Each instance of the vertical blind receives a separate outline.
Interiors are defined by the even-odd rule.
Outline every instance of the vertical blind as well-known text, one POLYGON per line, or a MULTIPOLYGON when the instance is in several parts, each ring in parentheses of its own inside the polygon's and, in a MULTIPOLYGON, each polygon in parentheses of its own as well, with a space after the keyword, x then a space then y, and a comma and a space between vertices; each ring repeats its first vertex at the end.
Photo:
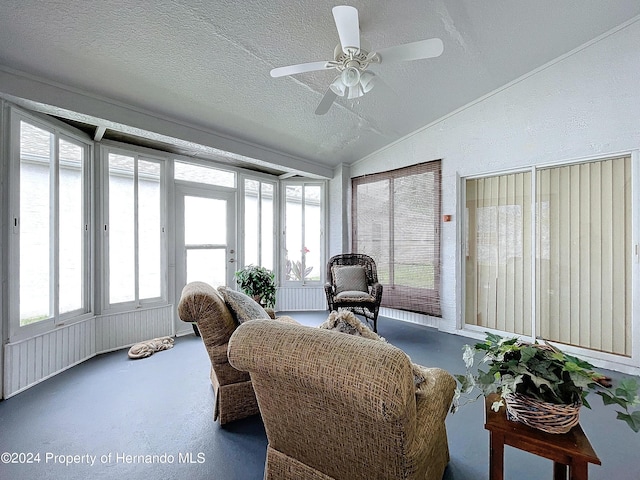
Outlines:
POLYGON ((466 181, 467 236, 465 264, 465 296, 465 323, 525 335, 531 334, 531 189, 531 172, 526 172, 466 181))
POLYGON ((433 161, 391 171, 353 178, 352 183, 353 198, 352 203, 352 251, 369 255, 376 261, 379 280, 383 287, 382 306, 440 316, 440 235, 439 222, 441 210, 441 161, 433 161))
POLYGON ((532 172, 509 174, 466 181, 466 202, 467 212, 465 276, 465 323, 521 335, 536 335, 552 341, 627 356, 631 356, 631 267, 632 261, 631 216, 631 160, 628 156, 573 165, 546 168, 535 171, 535 198, 531 196, 532 172), (536 267, 532 270, 534 251, 536 267), (530 318, 535 310, 535 322, 530 318))
POLYGON ((622 355, 631 355, 631 268, 632 262, 631 215, 631 157, 623 157, 595 162, 540 170, 537 180, 537 255, 536 262, 537 292, 537 335, 559 342, 622 355))

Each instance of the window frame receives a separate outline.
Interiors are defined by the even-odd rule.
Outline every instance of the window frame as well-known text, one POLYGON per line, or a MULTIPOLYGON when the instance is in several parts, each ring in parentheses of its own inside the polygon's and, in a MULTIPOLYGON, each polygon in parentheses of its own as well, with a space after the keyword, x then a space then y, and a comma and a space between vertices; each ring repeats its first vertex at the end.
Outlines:
MULTIPOLYGON (((327 182, 323 180, 315 180, 303 178, 281 180, 279 185, 280 191, 279 197, 280 201, 279 207, 281 222, 281 227, 279 257, 280 274, 279 277, 281 285, 290 287, 299 286, 320 286, 325 283, 326 269, 327 239, 326 230, 328 209, 327 206, 327 182), (321 220, 320 231, 320 248, 319 271, 319 280, 289 280, 286 275, 287 247, 286 237, 287 233, 286 200, 286 194, 288 186, 303 186, 303 193, 306 186, 320 187, 320 216, 321 220)), ((304 247, 305 216, 303 208, 302 230, 303 234, 301 239, 304 247)), ((303 266, 306 267, 306 264, 303 260, 303 266)), ((304 192, 302 197, 304 200, 304 192)))
MULTIPOLYGON (((276 279, 280 279, 279 272, 280 263, 278 256, 279 249, 278 242, 279 221, 280 201, 280 183, 277 178, 267 176, 250 174, 239 172, 237 179, 238 203, 239 203, 238 214, 238 222, 237 226, 238 238, 243 240, 237 242, 238 252, 236 258, 238 262, 237 268, 240 269, 247 265, 246 260, 246 190, 246 180, 258 182, 260 189, 258 193, 258 200, 262 199, 262 184, 269 184, 273 186, 273 210, 272 217, 274 241, 272 249, 273 269, 276 279)), ((258 255, 260 266, 264 266, 262 260, 262 255, 265 251, 262 247, 262 206, 260 202, 258 204, 258 255)))
MULTIPOLYGON (((168 209, 168 165, 169 159, 157 154, 155 150, 124 145, 113 142, 105 142, 100 145, 99 153, 101 205, 100 210, 101 219, 99 224, 102 254, 100 259, 102 275, 100 277, 101 285, 100 292, 102 312, 111 313, 164 305, 168 304, 168 244, 167 231, 168 209), (140 249, 138 231, 136 226, 134 240, 135 248, 134 257, 135 261, 134 270, 134 300, 111 303, 110 298, 110 288, 111 274, 109 265, 110 259, 110 228, 109 223, 110 203, 109 180, 109 157, 111 153, 118 155, 134 157, 136 164, 139 160, 158 163, 160 167, 160 261, 160 296, 151 298, 140 299, 139 253, 140 249)), ((134 217, 137 221, 138 198, 135 182, 138 177, 133 177, 135 195, 134 204, 134 217)))
POLYGON ((442 203, 442 160, 437 159, 389 170, 351 178, 351 227, 352 251, 356 253, 369 254, 377 261, 378 279, 383 286, 382 307, 411 312, 438 318, 442 317, 441 273, 442 253, 442 229, 441 225, 442 203), (406 224, 397 220, 395 213, 398 205, 396 201, 396 182, 430 173, 434 177, 433 188, 437 196, 437 203, 429 197, 432 215, 427 218, 434 229, 433 240, 434 249, 433 263, 416 263, 424 269, 430 264, 433 269, 433 287, 417 287, 395 282, 397 274, 401 269, 396 261, 397 246, 406 238, 396 234, 396 226, 406 224), (388 182, 387 188, 389 207, 385 211, 388 222, 387 243, 388 264, 380 259, 376 260, 375 255, 359 242, 358 219, 358 188, 381 182, 388 182), (389 269, 389 277, 387 282, 381 274, 387 264, 389 269))
POLYGON ((55 119, 46 119, 10 105, 7 129, 9 143, 8 188, 9 232, 8 250, 9 254, 8 270, 11 278, 18 281, 8 282, 9 340, 16 341, 50 331, 63 325, 82 321, 94 315, 93 295, 94 289, 93 277, 94 265, 92 260, 93 246, 93 209, 94 199, 92 190, 94 143, 86 134, 55 119), (53 206, 49 208, 56 213, 51 222, 53 243, 49 248, 53 251, 52 268, 50 272, 50 288, 53 311, 49 318, 26 325, 20 325, 20 202, 21 184, 20 180, 21 160, 20 156, 21 136, 21 121, 48 132, 54 136, 56 146, 54 152, 55 189, 52 193, 53 206), (81 308, 59 314, 59 281, 60 269, 58 248, 60 239, 59 208, 60 185, 59 180, 59 151, 58 147, 60 140, 79 146, 83 150, 82 193, 82 219, 84 226, 82 261, 82 281, 81 308))
MULTIPOLYGON (((460 218, 466 217, 466 181, 530 171, 532 175, 531 187, 533 193, 531 205, 533 220, 531 263, 534 274, 532 280, 531 297, 532 335, 520 335, 466 323, 465 301, 466 297, 465 282, 462 282, 460 294, 461 304, 456 329, 474 337, 481 338, 487 331, 501 335, 517 336, 531 342, 535 336, 537 311, 536 304, 537 287, 535 274, 537 250, 536 237, 537 221, 535 217, 537 197, 535 193, 537 176, 542 170, 603 161, 627 156, 631 158, 631 230, 631 242, 633 249, 631 266, 631 292, 637 289, 640 282, 640 222, 636 221, 638 217, 638 209, 633 207, 640 205, 640 150, 625 150, 586 157, 531 165, 519 168, 491 171, 459 177, 459 192, 460 218)), ((631 356, 626 356, 562 343, 562 350, 568 353, 604 362, 605 368, 611 361, 612 368, 617 369, 619 365, 636 366, 640 363, 640 330, 638 326, 640 311, 640 296, 632 294, 631 305, 631 356)), ((466 278, 465 260, 468 231, 466 225, 461 225, 460 261, 459 266, 460 278, 466 278)))

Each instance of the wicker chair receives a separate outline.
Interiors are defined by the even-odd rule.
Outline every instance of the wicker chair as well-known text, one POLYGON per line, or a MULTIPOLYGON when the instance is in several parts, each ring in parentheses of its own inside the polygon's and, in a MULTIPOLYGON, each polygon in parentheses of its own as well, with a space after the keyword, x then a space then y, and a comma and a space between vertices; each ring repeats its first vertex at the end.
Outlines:
POLYGON ((445 419, 454 393, 455 381, 446 371, 436 368, 422 368, 426 381, 416 390, 410 361, 406 354, 391 344, 328 330, 264 320, 256 320, 240 325, 229 341, 229 362, 236 368, 250 373, 264 423, 268 441, 264 478, 268 480, 329 479, 355 480, 360 479, 416 479, 441 480, 449 458, 445 419))
POLYGON ((334 311, 340 309, 346 309, 363 316, 367 320, 373 323, 373 331, 377 333, 377 318, 382 298, 383 286, 378 282, 377 271, 375 262, 369 255, 350 253, 333 256, 327 264, 327 281, 324 287, 329 311, 334 311))

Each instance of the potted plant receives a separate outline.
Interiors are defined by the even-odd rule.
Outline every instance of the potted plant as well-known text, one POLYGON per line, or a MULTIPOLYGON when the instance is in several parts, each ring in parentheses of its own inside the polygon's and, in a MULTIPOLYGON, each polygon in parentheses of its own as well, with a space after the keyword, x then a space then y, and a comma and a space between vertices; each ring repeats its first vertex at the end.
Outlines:
POLYGON ((604 404, 618 406, 617 419, 624 421, 635 432, 640 431, 640 411, 632 411, 640 402, 638 395, 638 382, 633 378, 622 379, 613 387, 611 379, 595 371, 593 366, 587 362, 562 352, 557 348, 542 340, 532 344, 523 342, 516 338, 503 338, 498 335, 487 333, 486 340, 473 346, 465 345, 463 349, 463 358, 467 370, 465 375, 455 375, 458 383, 451 410, 453 414, 463 404, 494 393, 500 395, 491 407, 495 411, 505 404, 509 418, 552 433, 564 433, 577 423, 578 412, 581 406, 591 408, 587 400, 587 396, 591 391, 600 396, 604 404), (475 357, 482 354, 482 363, 488 364, 488 370, 473 371, 475 357), (478 394, 474 397, 476 389, 478 394))
POLYGON ((241 290, 246 294, 254 299, 264 307, 271 308, 275 308, 276 294, 276 290, 275 277, 274 273, 270 270, 260 266, 249 265, 240 270, 235 272, 236 281, 241 290))

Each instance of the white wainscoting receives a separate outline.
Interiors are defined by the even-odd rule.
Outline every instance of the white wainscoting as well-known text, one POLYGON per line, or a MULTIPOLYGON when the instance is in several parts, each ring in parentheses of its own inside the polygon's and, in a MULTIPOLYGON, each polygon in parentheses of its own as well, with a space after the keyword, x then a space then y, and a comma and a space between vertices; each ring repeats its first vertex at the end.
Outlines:
POLYGON ((66 326, 60 327, 53 331, 27 339, 5 345, 4 396, 7 398, 20 392, 95 355, 95 317, 90 319, 66 326))
POLYGON ((279 287, 277 291, 276 308, 280 311, 287 311, 296 310, 300 311, 309 310, 327 310, 327 304, 323 286, 315 287, 306 286, 304 287, 279 287))
POLYGON ((102 353, 126 347, 138 342, 162 336, 169 336, 174 334, 173 315, 173 305, 158 307, 98 316, 96 320, 96 353, 102 353))
POLYGON ((439 327, 440 318, 418 313, 382 307, 380 307, 379 316, 390 318, 422 325, 435 328, 439 327))
POLYGON ((138 342, 161 336, 173 335, 173 305, 157 307, 94 317, 74 324, 62 326, 52 331, 26 339, 6 344, 4 350, 4 397, 8 398, 48 378, 88 359, 98 354, 126 347, 138 342))

